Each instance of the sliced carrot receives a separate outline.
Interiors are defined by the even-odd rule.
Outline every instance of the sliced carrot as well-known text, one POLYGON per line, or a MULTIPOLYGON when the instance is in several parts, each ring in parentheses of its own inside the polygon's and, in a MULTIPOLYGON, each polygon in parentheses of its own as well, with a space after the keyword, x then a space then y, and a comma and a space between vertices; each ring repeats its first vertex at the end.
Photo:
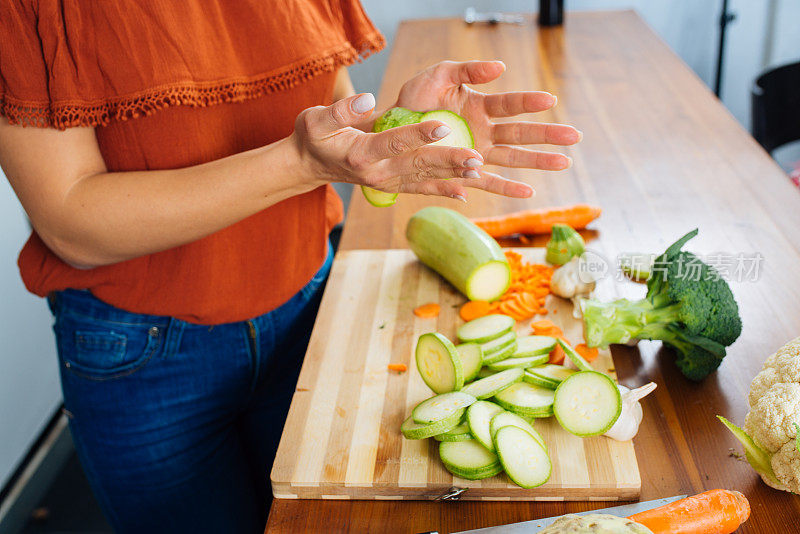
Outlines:
POLYGON ((469 301, 460 307, 459 314, 464 321, 470 321, 484 316, 491 313, 492 308, 489 302, 485 301, 469 301))
POLYGON ((599 352, 598 348, 594 347, 589 348, 586 344, 582 343, 574 346, 575 351, 579 353, 586 361, 591 362, 595 360, 598 356, 599 352))
POLYGON ((424 318, 434 318, 439 316, 440 310, 440 305, 437 303, 429 303, 418 306, 414 309, 414 313, 417 317, 424 318))
POLYGON ((548 363, 559 365, 563 364, 565 359, 566 355, 561 347, 557 344, 554 349, 550 353, 548 363))
POLYGON ((400 373, 408 371, 407 370, 407 366, 404 364, 390 364, 386 367, 391 371, 395 371, 400 373))
POLYGON ((531 326, 535 335, 547 335, 559 337, 563 335, 563 331, 552 321, 548 319, 544 319, 532 322, 531 326))

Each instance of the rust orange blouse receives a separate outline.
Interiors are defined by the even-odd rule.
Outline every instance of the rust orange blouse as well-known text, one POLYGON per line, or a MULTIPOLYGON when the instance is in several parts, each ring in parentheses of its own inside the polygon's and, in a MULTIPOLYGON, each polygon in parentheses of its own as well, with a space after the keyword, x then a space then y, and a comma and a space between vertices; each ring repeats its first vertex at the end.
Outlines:
MULTIPOLYGON (((385 43, 356 0, 121 0, 99 2, 79 0, 7 0, 0 3, 0 111, 12 124, 63 129, 78 126, 93 126, 108 171, 152 170, 191 166, 268 144, 292 133, 295 116, 306 107, 331 103, 336 70, 382 48, 385 43)), ((342 205, 330 185, 284 201, 204 239, 166 251, 91 270, 75 270, 53 254, 34 231, 22 250, 18 262, 27 289, 40 296, 65 288, 88 289, 101 300, 131 312, 173 316, 196 323, 217 324, 247 319, 277 308, 309 281, 325 258, 327 233, 342 217, 342 205)))

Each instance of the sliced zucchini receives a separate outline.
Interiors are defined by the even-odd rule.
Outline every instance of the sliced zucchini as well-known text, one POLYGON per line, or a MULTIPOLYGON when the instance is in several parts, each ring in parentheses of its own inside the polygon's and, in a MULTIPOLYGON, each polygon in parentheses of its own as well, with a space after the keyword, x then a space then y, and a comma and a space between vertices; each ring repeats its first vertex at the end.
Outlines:
POLYGON ((508 316, 500 314, 491 314, 468 322, 458 327, 457 336, 462 343, 473 342, 482 344, 497 338, 511 331, 515 324, 514 319, 508 316))
POLYGON ((462 389, 464 382, 462 361, 454 345, 444 335, 437 333, 427 333, 419 337, 415 351, 417 368, 422 379, 435 393, 439 394, 462 389))
POLYGON ((484 399, 494 396, 515 383, 521 380, 524 373, 523 369, 509 369, 475 381, 464 387, 461 391, 478 399, 484 399))
POLYGON ((468 433, 470 432, 470 428, 465 418, 463 419, 460 424, 444 433, 447 434, 454 435, 468 433))
POLYGON ((474 139, 468 124, 464 118, 452 112, 445 110, 438 110, 425 113, 420 117, 420 122, 432 120, 443 122, 451 129, 451 133, 439 140, 428 145, 438 145, 465 148, 474 148, 474 139))
POLYGON ((391 193, 382 191, 363 185, 360 187, 365 198, 372 206, 379 207, 387 207, 391 206, 395 203, 399 193, 391 193))
POLYGON ((516 341, 512 339, 512 342, 492 352, 486 353, 483 354, 482 363, 487 366, 498 362, 508 358, 513 354, 516 349, 516 341))
POLYGON ((548 354, 552 351, 556 344, 556 339, 552 337, 548 336, 531 335, 531 336, 517 337, 518 346, 513 358, 535 356, 548 354))
POLYGON ((555 383, 554 389, 560 383, 578 371, 567 368, 561 365, 549 364, 543 365, 527 369, 526 375, 533 375, 545 380, 555 383))
POLYGON ((473 380, 477 377, 482 365, 482 350, 480 345, 475 343, 466 343, 455 346, 460 356, 465 383, 473 380))
POLYGON ((554 391, 549 389, 540 387, 524 382, 517 382, 494 396, 495 402, 506 409, 522 415, 537 417, 547 417, 552 414, 554 398, 554 391))
POLYGON ((439 451, 440 458, 447 469, 454 474, 463 478, 472 479, 484 478, 500 473, 497 469, 500 465, 497 455, 484 447, 476 440, 457 442, 440 442, 439 451))
POLYGON ((471 433, 467 432, 468 433, 454 434, 443 433, 434 436, 434 439, 441 442, 451 442, 466 441, 475 439, 471 433))
POLYGON ((488 377, 493 375, 497 373, 497 371, 493 371, 491 370, 487 367, 482 367, 479 372, 477 378, 480 379, 488 377))
POLYGON ((505 348, 516 340, 517 337, 515 332, 510 331, 490 341, 481 344, 482 355, 487 356, 505 348))
POLYGON ((465 412, 464 407, 449 417, 430 424, 420 424, 415 422, 411 415, 401 424, 401 432, 406 438, 415 440, 420 439, 425 439, 445 432, 459 425, 459 423, 465 412))
POLYGON ((490 431, 493 440, 499 428, 507 426, 515 426, 524 430, 533 436, 547 451, 547 448, 544 440, 540 433, 532 426, 532 424, 523 417, 511 412, 503 410, 504 411, 495 415, 490 422, 490 431))
POLYGON ((593 371, 593 369, 589 363, 572 348, 569 344, 558 338, 557 342, 561 347, 565 353, 568 358, 574 363, 578 370, 583 371, 593 371))
POLYGON ((554 390, 558 387, 559 383, 542 377, 531 373, 530 369, 526 369, 523 377, 523 381, 532 384, 532 385, 549 389, 554 390))
POLYGON ((485 447, 490 450, 494 450, 490 428, 490 423, 493 417, 499 413, 505 410, 493 402, 479 400, 467 408, 466 418, 469 425, 471 434, 485 447))
POLYGON ((495 445, 500 462, 510 479, 518 485, 524 488, 532 488, 542 485, 549 479, 552 469, 552 465, 548 454, 543 445, 524 429, 513 426, 504 426, 498 430, 495 436, 495 445))
POLYGON ((488 365, 489 369, 498 371, 513 368, 521 368, 526 369, 532 367, 539 366, 547 362, 549 358, 549 353, 539 355, 526 357, 511 357, 488 365))
MULTIPOLYGON (((474 396, 459 391, 457 392, 450 392, 434 396, 421 402, 413 408, 412 413, 413 420, 417 423, 422 424, 427 424, 450 417, 455 413, 462 409, 467 407, 477 400, 474 396)), ((442 433, 450 428, 436 433, 437 434, 442 433)))
POLYGON ((581 437, 593 436, 602 434, 611 428, 619 417, 622 409, 622 404, 620 392, 613 380, 603 373, 592 371, 582 371, 574 374, 562 382, 555 391, 555 399, 553 405, 554 414, 562 427, 569 432, 581 437))

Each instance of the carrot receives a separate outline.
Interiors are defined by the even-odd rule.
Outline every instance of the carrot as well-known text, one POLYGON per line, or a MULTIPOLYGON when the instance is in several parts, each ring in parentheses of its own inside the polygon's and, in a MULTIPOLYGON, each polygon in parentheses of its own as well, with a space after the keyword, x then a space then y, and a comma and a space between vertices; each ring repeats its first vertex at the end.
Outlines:
POLYGON ((601 214, 601 208, 584 204, 577 204, 571 206, 542 208, 535 210, 527 210, 505 214, 499 216, 471 219, 474 223, 493 237, 501 237, 516 234, 545 234, 550 232, 555 223, 567 224, 576 230, 584 228, 601 214))
MULTIPOLYGON (((550 353, 548 363, 558 365, 562 365, 566 357, 566 355, 561 346, 557 344, 554 349, 550 353)), ((555 336, 558 337, 567 343, 569 342, 562 336, 555 336)))
POLYGON ((390 364, 386 367, 391 371, 395 371, 399 373, 402 373, 407 371, 407 366, 404 364, 390 364))
POLYGON ((537 321, 531 323, 531 327, 535 335, 539 335, 554 336, 559 337, 563 335, 563 331, 552 321, 548 319, 545 319, 537 321))
POLYGON ((485 316, 491 312, 491 306, 489 302, 483 301, 469 301, 460 307, 459 314, 464 321, 470 321, 485 316))
POLYGON ((591 362, 595 360, 598 356, 599 352, 598 348, 594 347, 590 348, 585 344, 582 343, 574 346, 575 351, 579 353, 586 361, 591 362))
POLYGON ((436 303, 429 303, 418 306, 414 309, 414 313, 417 317, 424 318, 434 318, 439 316, 440 310, 440 305, 436 303))
POLYGON ((628 518, 647 527, 655 534, 731 534, 740 527, 750 516, 750 506, 746 497, 741 492, 718 489, 714 489, 653 509, 629 516, 628 518))

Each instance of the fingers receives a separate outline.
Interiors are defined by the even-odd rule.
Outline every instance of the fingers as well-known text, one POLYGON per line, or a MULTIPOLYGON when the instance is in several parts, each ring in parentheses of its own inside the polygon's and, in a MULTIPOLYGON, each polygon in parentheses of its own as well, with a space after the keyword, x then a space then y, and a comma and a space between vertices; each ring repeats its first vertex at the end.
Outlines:
POLYGON ((487 83, 499 77, 505 70, 505 64, 500 61, 472 61, 462 62, 444 61, 434 66, 434 72, 456 85, 464 84, 478 84, 487 83))
POLYGON ((478 178, 477 169, 483 165, 483 157, 475 150, 471 149, 437 146, 423 147, 395 158, 388 159, 379 163, 379 173, 378 178, 400 177, 403 182, 420 182, 435 179, 442 179, 458 177, 472 178, 478 178))
POLYGON ((393 128, 377 134, 370 135, 364 147, 368 158, 373 161, 394 157, 421 147, 444 138, 451 132, 450 128, 440 121, 426 121, 420 123, 393 128))
POLYGON ((517 198, 529 198, 534 194, 534 190, 530 185, 520 182, 508 179, 493 173, 482 171, 480 174, 480 178, 472 180, 456 180, 463 185, 471 188, 480 189, 492 193, 508 197, 517 198))
POLYGON ((354 125, 362 121, 375 108, 375 97, 369 93, 364 93, 340 100, 327 107, 319 106, 307 110, 305 120, 307 127, 311 130, 320 133, 330 133, 343 128, 354 125))
POLYGON ((400 192, 417 194, 443 196, 455 199, 466 203, 466 190, 462 185, 454 181, 433 180, 416 183, 403 183, 400 187, 400 192))
POLYGON ((400 192, 445 196, 466 202, 466 196, 465 187, 483 190, 491 193, 514 198, 530 198, 534 193, 533 188, 527 184, 507 179, 491 172, 480 172, 480 177, 475 179, 435 180, 430 180, 417 183, 404 183, 400 185, 400 192))
POLYGON ((522 121, 509 123, 496 124, 493 129, 493 140, 495 144, 523 145, 531 144, 573 145, 582 139, 582 133, 573 127, 568 125, 527 122, 522 121))
POLYGON ((486 158, 486 163, 507 167, 518 168, 527 168, 556 171, 566 169, 570 167, 572 162, 570 158, 562 154, 556 153, 537 151, 523 148, 506 146, 499 145, 491 148, 486 158))
POLYGON ((524 113, 532 113, 544 111, 553 107, 557 101, 556 97, 550 93, 538 91, 530 91, 526 92, 519 92, 499 93, 487 95, 484 100, 485 109, 487 114, 492 117, 505 117, 512 116, 524 113))

